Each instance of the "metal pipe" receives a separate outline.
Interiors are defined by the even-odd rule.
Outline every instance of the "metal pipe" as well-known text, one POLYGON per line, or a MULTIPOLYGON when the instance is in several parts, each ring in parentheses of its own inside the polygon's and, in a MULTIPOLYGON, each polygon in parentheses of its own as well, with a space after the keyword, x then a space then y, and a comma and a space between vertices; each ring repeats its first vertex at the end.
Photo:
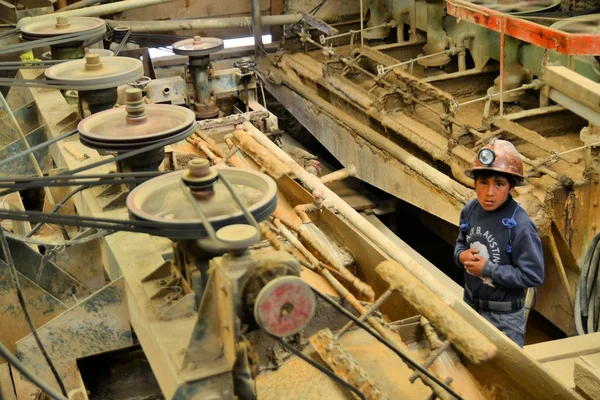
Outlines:
POLYGON ((446 33, 443 28, 443 19, 445 15, 444 6, 445 8, 445 2, 436 0, 427 0, 427 43, 423 48, 424 55, 428 55, 441 52, 446 49, 446 33))
POLYGON ((189 69, 197 96, 196 101, 201 102, 207 101, 210 99, 210 95, 208 79, 208 62, 204 65, 194 65, 190 64, 189 69))
POLYGON ((466 45, 466 41, 474 38, 475 36, 474 32, 468 31, 459 34, 455 42, 455 46, 463 48, 463 49, 458 55, 458 66, 460 72, 466 71, 466 51, 467 47, 466 45))
POLYGON ((296 177, 306 187, 313 191, 317 190, 323 193, 324 206, 333 207, 356 228, 371 240, 391 258, 400 263, 434 293, 449 304, 453 303, 455 298, 448 289, 440 284, 438 280, 434 277, 413 258, 395 244, 391 240, 372 225, 336 194, 324 185, 319 178, 312 175, 298 164, 266 136, 247 121, 244 126, 254 139, 280 160, 289 166, 296 177))
POLYGON ((475 75, 485 72, 488 72, 484 69, 473 68, 465 71, 460 71, 443 75, 435 75, 428 77, 424 77, 421 81, 428 83, 445 81, 464 77, 468 76, 475 75))
POLYGON ((79 9, 93 5, 98 3, 102 3, 102 1, 100 0, 82 0, 67 6, 62 9, 61 11, 67 11, 79 9))
POLYGON ((262 37, 262 26, 260 4, 260 0, 251 0, 252 22, 252 31, 254 36, 255 52, 255 56, 260 56, 260 51, 263 46, 262 37))
MULTIPOLYGON (((252 28, 252 21, 251 17, 231 17, 229 18, 214 18, 181 20, 147 21, 111 20, 107 20, 108 24, 113 27, 125 26, 130 27, 132 32, 164 32, 186 30, 218 29, 223 28, 252 28)), ((293 24, 299 22, 302 18, 301 14, 285 14, 287 15, 261 16, 261 26, 273 26, 293 24)))
POLYGON ((270 117, 268 111, 262 110, 256 110, 248 113, 238 114, 234 114, 223 118, 206 120, 198 121, 196 127, 197 131, 207 130, 224 126, 232 125, 234 126, 241 123, 248 121, 259 121, 270 117))
MULTIPOLYGON (((364 313, 359 316, 358 320, 363 321, 370 317, 372 313, 379 309, 395 291, 393 288, 389 288, 374 302, 366 309, 364 313)), ((354 321, 349 321, 346 325, 339 330, 335 335, 336 338, 339 338, 354 325, 354 321)))
POLYGON ((48 19, 55 19, 60 16, 71 17, 79 16, 88 17, 92 17, 123 12, 128 10, 152 6, 171 2, 176 0, 128 0, 107 4, 68 11, 55 13, 33 17, 25 17, 18 21, 17 25, 18 29, 27 24, 48 19))
POLYGON ((335 182, 345 179, 349 177, 355 176, 356 172, 356 168, 353 163, 349 165, 349 166, 333 172, 321 177, 321 182, 326 185, 335 182))
POLYGON ((600 114, 596 111, 560 92, 555 89, 549 89, 549 98, 565 108, 585 119, 591 123, 595 125, 600 125, 600 114))

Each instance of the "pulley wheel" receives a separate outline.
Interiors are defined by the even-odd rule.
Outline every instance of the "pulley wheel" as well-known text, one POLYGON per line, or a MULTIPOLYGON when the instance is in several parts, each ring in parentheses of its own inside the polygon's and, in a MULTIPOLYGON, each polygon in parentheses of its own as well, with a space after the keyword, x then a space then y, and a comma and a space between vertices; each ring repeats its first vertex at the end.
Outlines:
POLYGON ((88 17, 62 17, 58 16, 57 18, 49 18, 27 24, 20 28, 22 37, 27 40, 34 40, 59 36, 62 35, 78 33, 91 35, 96 33, 100 36, 106 32, 106 23, 103 19, 88 17))
POLYGON ((96 54, 89 54, 83 59, 70 61, 58 64, 46 69, 45 75, 48 80, 59 82, 65 85, 84 87, 79 90, 96 90, 114 88, 137 80, 143 76, 143 65, 141 61, 133 58, 116 56, 112 57, 101 57, 96 54))
POLYGON ((297 333, 306 327, 310 321, 315 311, 316 305, 316 299, 309 285, 300 278, 291 276, 283 276, 275 279, 269 282, 258 294, 254 308, 254 312, 255 318, 260 327, 270 334, 277 337, 286 337, 297 333))
POLYGON ((194 36, 194 38, 182 40, 174 43, 172 47, 175 54, 191 57, 203 57, 219 51, 224 48, 223 40, 218 38, 194 36))
POLYGON ((570 33, 593 34, 600 34, 600 17, 597 13, 592 15, 588 15, 570 18, 559 21, 551 25, 551 28, 565 32, 570 33))
MULTIPOLYGON (((175 231, 179 228, 185 230, 198 229, 202 231, 200 218, 189 197, 185 195, 181 184, 185 171, 177 171, 148 180, 129 192, 126 203, 132 219, 162 223, 170 229, 175 231)), ((221 167, 213 167, 225 178, 232 187, 246 209, 253 215, 257 222, 265 221, 274 211, 277 205, 277 187, 273 179, 264 174, 244 169, 221 167)), ((248 224, 247 220, 225 185, 218 179, 213 185, 211 194, 195 200, 216 231, 226 226, 236 224, 248 224)), ((172 234, 171 239, 178 239, 177 234, 172 234)))
POLYGON ((144 105, 146 116, 142 120, 131 123, 126 106, 111 109, 94 114, 80 121, 78 127, 81 142, 91 147, 102 150, 113 151, 126 151, 146 146, 187 131, 192 134, 195 127, 195 115, 191 110, 179 106, 159 104, 144 105))
POLYGON ((508 14, 515 15, 525 15, 530 13, 546 11, 550 11, 560 6, 561 0, 485 0, 471 0, 472 3, 487 8, 508 14))

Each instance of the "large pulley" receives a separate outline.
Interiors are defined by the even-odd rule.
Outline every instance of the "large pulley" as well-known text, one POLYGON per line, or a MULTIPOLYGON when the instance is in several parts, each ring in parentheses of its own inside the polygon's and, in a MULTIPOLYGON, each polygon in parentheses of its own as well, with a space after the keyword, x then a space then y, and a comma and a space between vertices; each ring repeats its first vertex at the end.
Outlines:
MULTIPOLYGON (((87 146, 102 151, 111 151, 119 153, 143 148, 174 136, 188 136, 193 133, 195 125, 195 117, 191 111, 182 107, 158 104, 146 105, 143 99, 141 89, 131 89, 126 90, 126 106, 102 111, 83 119, 78 126, 81 142, 87 146)), ((126 171, 135 171, 156 170, 164 158, 164 147, 161 146, 153 151, 142 153, 135 157, 124 160, 119 169, 126 171)))
POLYGON ((46 78, 70 88, 76 88, 79 92, 79 109, 82 117, 86 117, 97 112, 111 109, 117 101, 117 87, 140 79, 143 75, 143 65, 140 60, 127 57, 102 57, 94 53, 86 55, 83 60, 73 60, 52 66, 45 71, 46 78))
POLYGON ((106 31, 106 23, 103 19, 88 17, 75 17, 59 16, 55 19, 45 19, 27 24, 20 28, 21 34, 24 40, 32 41, 44 39, 65 37, 70 38, 62 43, 58 43, 51 45, 51 54, 53 59, 78 59, 83 58, 85 54, 83 46, 84 40, 101 37, 106 31))
MULTIPOLYGON (((221 167, 213 167, 209 168, 199 167, 192 172, 192 177, 198 187, 190 187, 196 205, 192 204, 182 187, 183 175, 190 175, 190 171, 177 171, 148 180, 133 190, 127 198, 127 206, 132 219, 162 223, 174 230, 180 229, 184 231, 192 229, 197 229, 204 233, 203 238, 207 235, 206 230, 196 208, 200 207, 207 220, 217 234, 217 239, 234 242, 235 236, 246 237, 246 230, 231 231, 231 229, 219 232, 221 228, 238 224, 245 224, 247 220, 243 212, 222 178, 224 178, 234 191, 241 203, 252 215, 257 222, 263 221, 274 212, 277 204, 277 186, 271 178, 263 174, 244 169, 221 167), (214 171, 218 171, 218 176, 214 176, 214 171)), ((179 239, 175 232, 172 239, 179 239)))
POLYGON ((224 44, 222 39, 207 37, 195 36, 192 38, 179 41, 174 43, 172 47, 175 54, 189 56, 189 61, 188 70, 193 81, 196 94, 193 109, 198 119, 208 119, 217 117, 219 114, 219 109, 214 98, 210 95, 209 84, 208 71, 210 63, 210 54, 223 50, 224 44))

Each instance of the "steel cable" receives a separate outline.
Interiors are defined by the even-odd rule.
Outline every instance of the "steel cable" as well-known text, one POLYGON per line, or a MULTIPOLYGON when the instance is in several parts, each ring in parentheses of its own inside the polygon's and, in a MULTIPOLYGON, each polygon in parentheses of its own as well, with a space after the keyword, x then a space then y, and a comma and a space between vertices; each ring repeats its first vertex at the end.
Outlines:
POLYGON ((362 400, 366 400, 365 395, 360 392, 357 388, 351 385, 347 382, 341 378, 332 371, 316 362, 309 357, 305 355, 300 351, 292 346, 286 343, 281 339, 274 336, 270 336, 275 340, 283 347, 287 350, 323 373, 355 394, 362 400))
POLYGON ((312 288, 313 292, 333 307, 339 312, 344 315, 370 334, 377 340, 395 353, 411 368, 425 375, 451 395, 460 400, 464 399, 444 382, 443 382, 429 371, 411 358, 406 354, 405 354, 386 339, 380 335, 366 324, 353 315, 332 299, 314 288, 312 288))
POLYGON ((56 400, 68 400, 66 396, 64 396, 59 393, 46 382, 26 368, 24 364, 11 352, 6 347, 1 341, 0 343, 0 355, 5 359, 13 366, 24 376, 30 381, 34 384, 45 393, 51 397, 56 400))
POLYGON ((575 307, 574 312, 575 324, 575 328, 578 335, 583 335, 598 331, 600 307, 600 297, 598 293, 600 285, 600 232, 592 239, 581 266, 581 273, 575 296, 575 307))
POLYGON ((18 299, 28 324, 31 331, 43 356, 48 364, 61 390, 62 394, 66 397, 68 397, 64 384, 60 376, 42 343, 27 307, 22 291, 18 277, 17 272, 7 240, 3 229, 0 225, 0 242, 13 282, 13 284, 16 290, 18 299))

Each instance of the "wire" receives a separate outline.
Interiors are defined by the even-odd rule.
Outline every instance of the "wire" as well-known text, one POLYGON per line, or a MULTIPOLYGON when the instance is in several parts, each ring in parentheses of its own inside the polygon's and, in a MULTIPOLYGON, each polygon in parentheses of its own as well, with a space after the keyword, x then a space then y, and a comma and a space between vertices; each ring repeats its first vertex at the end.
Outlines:
MULTIPOLYGON (((55 204, 50 213, 55 213, 60 208, 71 198, 76 194, 90 187, 89 185, 81 185, 62 198, 59 202, 55 204)), ((44 225, 41 223, 37 223, 32 229, 31 231, 27 233, 26 237, 30 238, 44 225)))
POLYGON ((17 296, 31 331, 43 356, 46 360, 54 376, 60 387, 62 394, 68 398, 66 390, 63 382, 54 365, 41 341, 36 328, 28 311, 18 278, 17 272, 8 243, 8 242, 4 233, 4 229, 0 226, 0 240, 2 249, 11 274, 14 286, 17 292, 17 296))
POLYGON ((463 400, 463 398, 451 388, 432 374, 425 368, 413 360, 407 355, 398 349, 391 343, 376 332, 362 321, 357 318, 332 299, 314 288, 311 288, 313 292, 333 307, 339 312, 344 315, 370 334, 377 340, 386 346, 400 357, 404 362, 408 364, 414 369, 425 375, 430 379, 440 386, 457 399, 463 400))
MULTIPOLYGON (((5 235, 9 238, 27 243, 33 244, 38 246, 53 247, 70 247, 79 245, 87 243, 97 239, 105 237, 113 233, 113 231, 100 230, 95 233, 89 236, 79 239, 73 239, 61 241, 48 241, 31 238, 26 237, 13 234, 9 232, 5 232, 5 235)), ((90 230, 94 230, 92 227, 90 230)), ((82 232, 86 233, 87 231, 82 232)))
MULTIPOLYGON (((73 170, 69 170, 51 177, 53 179, 60 177, 71 176, 81 172, 96 168, 106 164, 119 161, 163 147, 169 144, 175 143, 188 137, 195 131, 195 123, 189 128, 181 133, 168 138, 132 151, 125 152, 111 158, 104 159, 94 163, 87 164, 79 168, 73 170)), ((0 192, 0 196, 5 196, 22 189, 14 187, 0 192)), ((110 176, 116 176, 116 174, 110 176)))
POLYGON ((300 351, 286 343, 280 338, 272 336, 276 341, 286 349, 312 366, 322 372, 336 382, 344 386, 349 390, 356 394, 360 399, 366 400, 366 397, 355 387, 351 385, 333 372, 311 359, 305 355, 300 351))
POLYGON ((131 30, 128 30, 121 41, 114 53, 115 56, 118 56, 119 53, 123 47, 127 42, 128 41, 130 36, 131 36, 131 30))
POLYGON ((24 364, 11 352, 5 346, 1 341, 0 343, 0 355, 5 359, 30 381, 43 391, 51 397, 56 400, 68 400, 67 398, 59 393, 39 377, 26 368, 24 364))
POLYGON ((19 158, 46 147, 61 140, 69 137, 77 133, 79 131, 76 129, 73 130, 39 144, 32 147, 24 151, 9 157, 0 161, 0 166, 4 165, 19 158))

